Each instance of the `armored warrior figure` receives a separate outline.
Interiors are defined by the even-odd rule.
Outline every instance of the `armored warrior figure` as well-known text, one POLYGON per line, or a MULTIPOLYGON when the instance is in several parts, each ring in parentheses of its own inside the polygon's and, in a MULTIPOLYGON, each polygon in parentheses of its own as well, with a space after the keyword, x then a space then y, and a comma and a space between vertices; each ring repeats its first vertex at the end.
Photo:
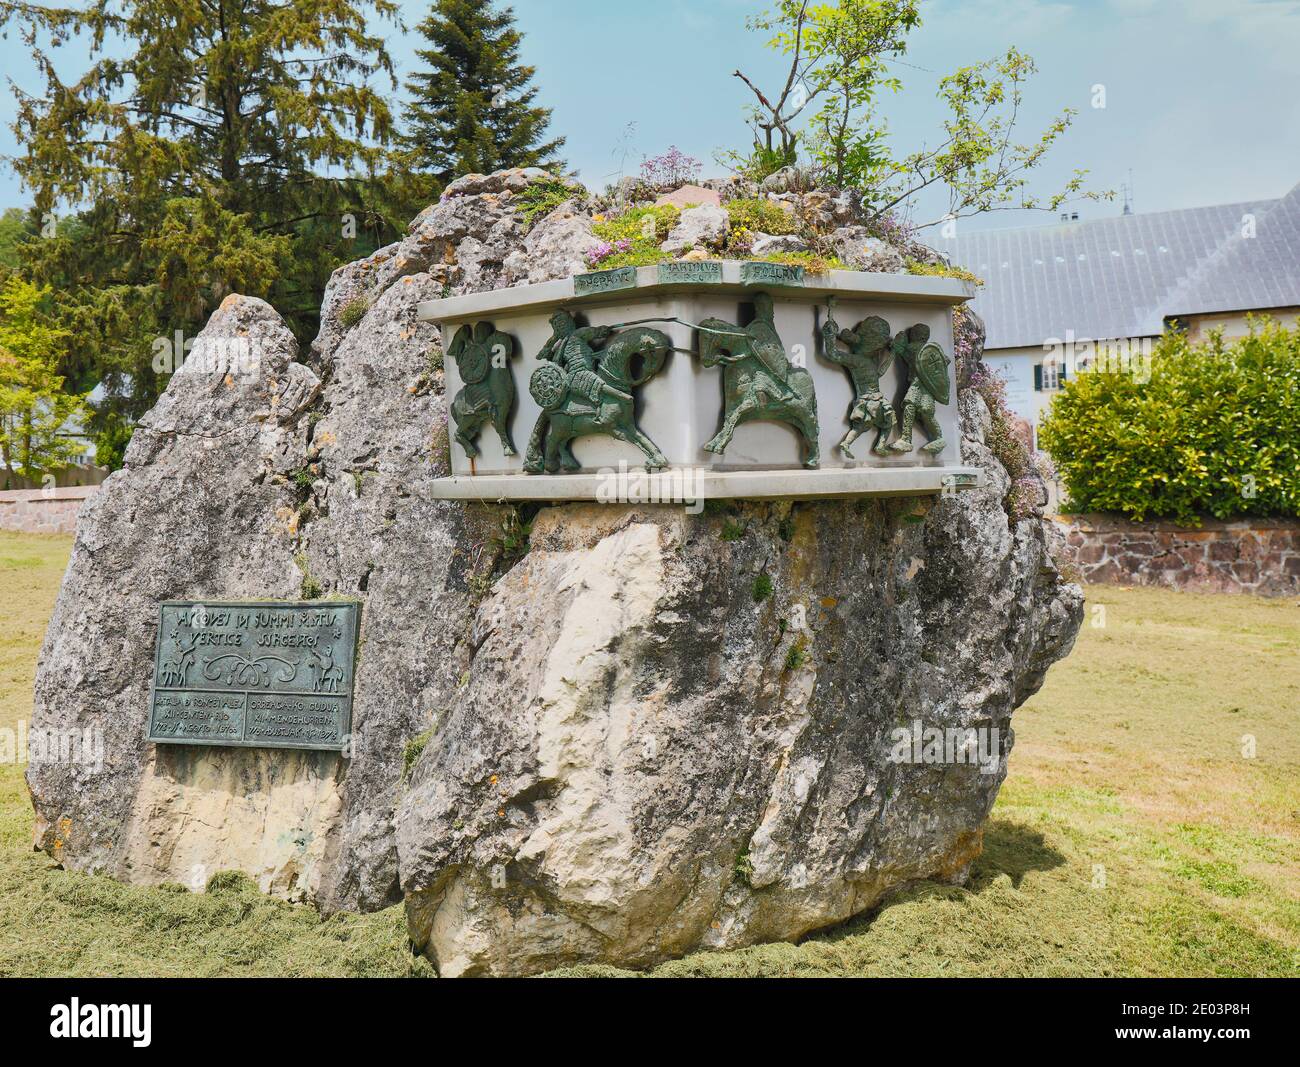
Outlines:
POLYGON ((542 448, 552 412, 564 407, 572 414, 595 414, 603 397, 631 402, 631 395, 618 390, 595 374, 597 359, 596 349, 605 344, 615 332, 611 326, 579 327, 571 314, 563 309, 556 311, 549 319, 553 334, 538 353, 538 359, 544 362, 533 375, 529 388, 543 409, 530 439, 523 470, 539 474, 544 468, 542 448))
POLYGON ((580 468, 570 446, 574 438, 598 433, 631 443, 646 455, 648 469, 660 469, 668 465, 666 457, 635 423, 633 390, 658 373, 672 348, 670 339, 659 331, 631 323, 620 324, 639 328, 619 330, 616 326, 579 327, 570 313, 562 310, 551 316, 552 335, 538 354, 540 364, 530 379, 530 393, 542 410, 529 441, 524 468, 529 474, 580 468))
POLYGON ((835 297, 829 297, 828 316, 822 327, 822 353, 825 358, 842 366, 848 371, 855 393, 855 400, 849 412, 849 429, 837 446, 844 458, 853 459, 850 446, 861 434, 871 429, 879 431, 871 451, 878 455, 889 455, 888 438, 896 427, 897 419, 893 408, 880 391, 880 380, 892 364, 894 356, 888 323, 880 316, 869 316, 851 329, 840 329, 833 317, 835 297), (839 342, 847 346, 848 352, 839 351, 839 342))
POLYGON ((912 432, 914 424, 918 421, 932 440, 921 448, 922 452, 933 455, 940 453, 946 445, 935 412, 937 403, 946 405, 950 398, 948 358, 939 345, 929 341, 929 326, 917 324, 895 336, 892 349, 909 371, 909 384, 904 399, 901 435, 890 447, 891 452, 906 453, 913 451, 912 432))
POLYGON ((817 468, 819 461, 818 428, 815 392, 811 375, 805 368, 792 365, 775 325, 774 300, 767 292, 755 292, 752 297, 755 317, 746 327, 709 317, 696 325, 698 351, 703 367, 722 367, 724 403, 722 423, 716 435, 700 447, 719 455, 724 453, 739 425, 751 421, 781 421, 793 426, 802 438, 805 468, 817 468))
POLYGON ((477 322, 472 329, 467 325, 459 329, 448 348, 448 353, 454 360, 464 385, 453 398, 450 410, 456 428, 455 439, 471 459, 480 455, 476 440, 483 426, 490 423, 499 435, 504 456, 514 456, 516 452, 509 430, 509 423, 515 400, 515 387, 509 360, 514 348, 513 338, 495 329, 491 322, 477 322))

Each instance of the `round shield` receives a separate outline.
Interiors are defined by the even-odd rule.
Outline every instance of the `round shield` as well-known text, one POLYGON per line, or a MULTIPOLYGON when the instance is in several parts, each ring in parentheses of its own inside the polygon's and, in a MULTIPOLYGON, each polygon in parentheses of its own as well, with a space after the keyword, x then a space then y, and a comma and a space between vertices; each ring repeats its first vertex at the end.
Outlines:
POLYGON ((566 392, 566 379, 562 370, 553 363, 546 362, 537 367, 530 379, 529 387, 531 396, 545 411, 555 411, 562 405, 566 392))
POLYGON ((629 361, 628 370, 630 377, 630 384, 635 387, 643 385, 660 372, 665 364, 668 348, 655 345, 634 353, 629 361))
POLYGON ((461 378, 468 384, 476 384, 483 381, 487 377, 491 367, 491 355, 486 346, 472 342, 464 348, 457 358, 457 365, 461 378))
POLYGON ((916 358, 915 371, 926 391, 940 404, 948 404, 950 397, 948 366, 948 359, 939 345, 928 341, 921 349, 916 358))

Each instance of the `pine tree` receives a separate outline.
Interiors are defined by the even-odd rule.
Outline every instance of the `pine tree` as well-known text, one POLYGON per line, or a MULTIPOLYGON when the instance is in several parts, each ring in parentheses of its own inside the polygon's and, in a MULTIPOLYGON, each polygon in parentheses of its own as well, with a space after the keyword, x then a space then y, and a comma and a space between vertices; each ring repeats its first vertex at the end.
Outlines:
POLYGON ((514 12, 508 7, 498 11, 483 0, 434 0, 430 13, 416 28, 432 47, 415 53, 431 69, 413 74, 405 85, 413 101, 405 109, 404 161, 410 168, 430 174, 441 186, 466 173, 488 173, 503 167, 556 166, 554 155, 564 142, 563 137, 544 142, 552 111, 532 105, 538 89, 530 84, 536 68, 518 64, 521 35, 514 27, 514 12))
POLYGON ((314 335, 322 291, 331 269, 399 236, 408 216, 389 205, 382 175, 393 123, 384 91, 371 80, 397 81, 382 39, 367 28, 374 15, 396 18, 392 0, 203 0, 101 0, 78 8, 0 1, 0 28, 15 24, 36 61, 44 86, 33 94, 16 87, 16 134, 23 150, 12 163, 32 195, 43 238, 20 245, 20 273, 38 286, 51 286, 67 341, 59 371, 78 392, 103 382, 108 396, 90 418, 102 454, 115 464, 133 420, 151 406, 182 354, 158 365, 157 339, 192 339, 224 296, 235 291, 269 299, 303 340, 314 335), (59 46, 81 34, 91 61, 67 81, 59 46))

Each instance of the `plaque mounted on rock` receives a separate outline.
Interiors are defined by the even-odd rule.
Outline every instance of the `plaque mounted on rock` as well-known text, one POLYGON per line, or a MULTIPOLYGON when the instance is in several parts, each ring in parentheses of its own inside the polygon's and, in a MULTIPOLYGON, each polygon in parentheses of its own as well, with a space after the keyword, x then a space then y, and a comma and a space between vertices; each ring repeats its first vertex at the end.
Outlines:
POLYGON ((354 602, 313 601, 307 602, 161 602, 147 740, 160 743, 342 751, 350 732, 360 604, 354 602))

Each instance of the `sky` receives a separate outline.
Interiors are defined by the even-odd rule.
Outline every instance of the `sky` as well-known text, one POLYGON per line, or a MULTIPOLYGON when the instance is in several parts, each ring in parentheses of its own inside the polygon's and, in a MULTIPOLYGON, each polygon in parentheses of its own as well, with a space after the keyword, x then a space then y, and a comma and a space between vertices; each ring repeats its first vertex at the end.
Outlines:
MULTIPOLYGON (((907 55, 892 67, 904 88, 883 101, 893 145, 900 154, 935 141, 945 112, 934 95, 939 78, 960 66, 990 58, 1013 46, 1033 56, 1040 70, 1028 87, 1021 122, 1029 142, 1064 107, 1079 113, 1037 174, 1032 190, 1049 195, 1078 167, 1089 169, 1089 188, 1117 191, 1116 201, 1074 205, 1083 219, 1119 213, 1126 185, 1137 213, 1280 196, 1300 180, 1300 0, 924 0, 922 26, 912 34, 907 55)), ((761 84, 772 84, 782 66, 761 33, 746 29, 745 18, 764 9, 763 0, 514 0, 524 61, 537 68, 538 102, 553 109, 553 131, 566 137, 565 158, 590 187, 636 172, 642 159, 675 146, 704 162, 704 175, 727 173, 714 159, 719 149, 747 147, 749 137, 742 118, 748 92, 732 72, 737 66, 761 84)), ((0 46, 4 72, 23 89, 39 89, 26 48, 11 34, 0 46)), ((413 31, 378 22, 402 76, 417 66, 414 49, 423 42, 413 31)), ((1049 223, 1051 213, 995 212, 957 225, 982 228, 1049 223)), ((14 153, 12 95, 0 93, 0 155, 14 153)), ((0 168, 0 207, 24 205, 28 200, 11 168, 0 168)), ((402 19, 410 28, 424 16, 429 3, 402 0, 402 19)), ((916 221, 930 221, 947 206, 932 198, 914 206, 916 221)), ((67 49, 66 77, 85 60, 75 45, 67 49)))

